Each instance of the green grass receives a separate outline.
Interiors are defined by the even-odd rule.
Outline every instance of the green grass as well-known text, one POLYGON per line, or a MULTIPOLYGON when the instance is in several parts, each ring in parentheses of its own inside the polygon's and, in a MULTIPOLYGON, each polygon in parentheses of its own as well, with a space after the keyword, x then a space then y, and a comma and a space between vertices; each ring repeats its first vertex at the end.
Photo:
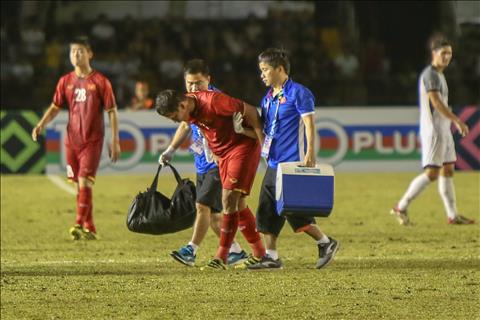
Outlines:
MULTIPOLYGON (((312 240, 303 234, 296 234, 286 225, 279 240, 279 252, 285 264, 284 270, 268 272, 229 270, 222 272, 206 272, 180 265, 167 254, 187 242, 192 229, 175 234, 160 236, 150 236, 130 233, 125 226, 126 213, 132 197, 151 183, 152 176, 99 176, 94 191, 94 215, 101 240, 90 242, 69 240, 67 231, 74 221, 74 197, 60 189, 43 176, 1 176, 1 319, 362 319, 480 319, 480 258, 480 226, 448 226, 435 184, 431 186, 410 206, 410 215, 415 227, 403 228, 387 213, 404 191, 415 174, 340 174, 336 178, 335 210, 329 219, 316 219, 322 229, 342 244, 334 262, 323 270, 314 269, 317 252, 312 240)), ((479 173, 458 173, 455 179, 459 211, 470 217, 479 218, 479 173)), ((199 266, 203 264, 216 252, 217 240, 210 231, 197 256, 199 266)), ((173 178, 161 176, 159 190, 166 192, 172 188, 173 178)), ((249 205, 256 209, 261 174, 257 179, 249 205)), ((240 244, 247 246, 240 235, 240 244)))

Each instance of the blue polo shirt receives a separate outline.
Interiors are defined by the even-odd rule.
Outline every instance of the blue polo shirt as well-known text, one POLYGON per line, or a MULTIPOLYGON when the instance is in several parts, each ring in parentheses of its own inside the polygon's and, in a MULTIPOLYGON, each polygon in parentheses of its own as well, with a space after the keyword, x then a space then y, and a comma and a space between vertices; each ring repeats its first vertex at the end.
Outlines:
POLYGON ((278 163, 285 162, 299 161, 303 160, 306 150, 306 145, 305 127, 302 117, 311 114, 315 112, 314 105, 315 103, 313 94, 309 89, 300 84, 288 79, 285 83, 281 92, 273 97, 273 89, 270 89, 262 100, 261 107, 261 117, 264 124, 264 131, 266 135, 273 133, 273 138, 268 157, 268 165, 272 168, 276 168, 278 163))
MULTIPOLYGON (((194 158, 196 170, 198 174, 204 174, 212 169, 217 168, 216 162, 208 162, 206 158, 204 151, 200 154, 195 152, 190 148, 190 152, 194 154, 194 158)), ((190 124, 192 131, 192 144, 196 141, 202 142, 203 136, 199 128, 195 124, 190 124)), ((211 91, 215 91, 219 92, 221 91, 211 85, 209 85, 208 90, 211 91)))

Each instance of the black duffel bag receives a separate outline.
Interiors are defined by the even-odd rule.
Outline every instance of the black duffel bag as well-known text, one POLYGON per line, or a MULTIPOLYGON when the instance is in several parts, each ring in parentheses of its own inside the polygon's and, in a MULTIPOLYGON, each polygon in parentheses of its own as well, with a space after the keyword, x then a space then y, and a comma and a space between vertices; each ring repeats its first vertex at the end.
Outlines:
POLYGON ((194 223, 196 215, 196 208, 195 204, 196 198, 196 193, 195 186, 191 180, 187 179, 182 179, 176 169, 171 164, 165 164, 170 167, 175 176, 177 183, 176 189, 172 196, 171 200, 164 195, 157 191, 158 176, 163 165, 159 165, 154 179, 150 188, 145 192, 140 192, 133 200, 128 211, 127 222, 127 226, 130 231, 141 233, 157 235, 177 232, 191 227, 194 223))

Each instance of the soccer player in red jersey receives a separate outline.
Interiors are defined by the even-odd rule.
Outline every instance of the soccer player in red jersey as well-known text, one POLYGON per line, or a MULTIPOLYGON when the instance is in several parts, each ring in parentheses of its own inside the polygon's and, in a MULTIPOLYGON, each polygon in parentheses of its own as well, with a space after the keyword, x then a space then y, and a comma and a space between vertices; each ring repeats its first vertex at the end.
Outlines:
POLYGON ((104 135, 104 127, 103 110, 107 111, 111 128, 111 135, 110 158, 113 163, 119 158, 120 150, 118 124, 118 117, 115 99, 110 82, 105 76, 91 68, 90 63, 93 53, 87 37, 80 37, 70 42, 70 60, 75 70, 60 78, 56 88, 52 103, 32 132, 34 142, 49 122, 55 118, 64 106, 68 107, 69 119, 65 141, 68 178, 77 184, 77 211, 75 225, 68 231, 74 240, 85 239, 92 240, 96 239, 96 230, 93 218, 92 189, 102 150, 104 135))
POLYGON ((254 216, 248 207, 242 209, 239 204, 241 199, 249 195, 260 159, 260 146, 264 139, 263 129, 259 115, 254 107, 242 101, 219 92, 209 91, 202 91, 182 94, 172 90, 164 90, 158 94, 155 105, 158 113, 176 122, 184 121, 198 126, 206 139, 209 147, 217 159, 223 189, 222 194, 223 214, 219 248, 215 256, 206 266, 210 268, 226 269, 225 265, 229 250, 238 227, 251 246, 255 258, 262 258, 265 254, 265 248, 259 234, 256 229, 254 216), (251 125, 258 139, 253 139, 241 134, 237 134, 234 130, 232 118, 236 112, 242 113, 247 123, 251 125))

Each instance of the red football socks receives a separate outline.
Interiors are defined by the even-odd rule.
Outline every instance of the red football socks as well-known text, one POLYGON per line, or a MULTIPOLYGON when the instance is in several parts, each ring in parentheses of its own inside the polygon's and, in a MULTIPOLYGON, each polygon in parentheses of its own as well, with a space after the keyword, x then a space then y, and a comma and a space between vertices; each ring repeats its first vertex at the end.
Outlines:
POLYGON ((258 232, 256 228, 256 223, 255 218, 250 209, 247 207, 239 212, 239 218, 238 227, 248 242, 252 250, 255 257, 260 258, 264 256, 266 252, 264 245, 258 232))
POLYGON ((96 228, 93 221, 93 217, 92 213, 93 209, 93 201, 91 201, 89 208, 83 227, 93 233, 96 233, 96 228))
POLYGON ((81 225, 83 225, 83 222, 86 221, 87 216, 89 211, 92 204, 92 192, 91 188, 85 187, 81 188, 79 188, 79 190, 77 200, 77 207, 76 224, 81 225))
POLYGON ((218 258, 222 259, 224 263, 226 263, 229 251, 234 239, 238 226, 238 212, 234 212, 229 214, 223 214, 221 226, 220 237, 220 245, 215 256, 218 258))

